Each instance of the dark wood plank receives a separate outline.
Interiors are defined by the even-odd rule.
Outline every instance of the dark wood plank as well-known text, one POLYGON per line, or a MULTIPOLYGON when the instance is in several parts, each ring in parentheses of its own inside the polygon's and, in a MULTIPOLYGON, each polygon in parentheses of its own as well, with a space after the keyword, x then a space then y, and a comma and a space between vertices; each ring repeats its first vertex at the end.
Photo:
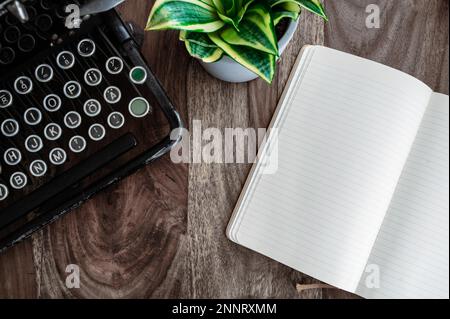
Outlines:
POLYGON ((370 0, 354 0, 352 1, 326 1, 326 8, 332 17, 325 30, 325 42, 327 46, 374 60, 410 74, 424 82, 437 92, 448 94, 449 90, 449 34, 449 2, 444 0, 433 0, 429 1, 415 0, 410 1, 370 0), (379 6, 381 15, 381 24, 379 29, 366 29, 366 7, 370 4, 375 4, 379 6))
MULTIPOLYGON (((206 298, 212 297, 347 298, 355 296, 335 289, 318 289, 297 293, 296 283, 311 284, 317 281, 230 242, 225 238, 225 228, 250 166, 234 164, 220 165, 193 164, 189 166, 172 164, 166 157, 98 195, 83 206, 0 256, 0 297, 52 297, 98 298, 103 297, 153 298, 158 297, 206 298), (67 289, 65 285, 65 266, 76 263, 81 269, 81 289, 67 289)), ((227 84, 214 79, 204 72, 199 64, 188 56, 176 32, 150 32, 145 35, 144 54, 188 124, 201 119, 203 127, 216 127, 223 129, 228 127, 257 128, 268 125, 298 52, 307 43, 322 44, 382 62, 418 77, 439 92, 448 93, 448 1, 326 0, 326 7, 331 21, 326 25, 319 19, 308 13, 304 14, 294 39, 281 60, 277 77, 271 88, 260 80, 247 84, 227 84), (382 14, 382 27, 371 31, 365 28, 366 5, 370 3, 379 4, 382 14)), ((141 26, 145 25, 151 2, 130 0, 119 8, 125 19, 134 21, 141 26)))

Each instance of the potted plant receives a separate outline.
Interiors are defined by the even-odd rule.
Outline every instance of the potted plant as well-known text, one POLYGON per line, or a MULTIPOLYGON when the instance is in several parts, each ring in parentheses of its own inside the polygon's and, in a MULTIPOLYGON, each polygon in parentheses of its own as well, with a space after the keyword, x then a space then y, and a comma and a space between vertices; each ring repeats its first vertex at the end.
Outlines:
POLYGON ((231 82, 246 82, 259 76, 271 84, 275 73, 277 60, 294 34, 297 25, 297 21, 302 9, 308 10, 328 20, 320 0, 157 0, 151 11, 146 29, 150 30, 173 29, 180 30, 180 40, 184 41, 186 47, 190 55, 201 60, 202 64, 207 71, 217 78, 231 82))

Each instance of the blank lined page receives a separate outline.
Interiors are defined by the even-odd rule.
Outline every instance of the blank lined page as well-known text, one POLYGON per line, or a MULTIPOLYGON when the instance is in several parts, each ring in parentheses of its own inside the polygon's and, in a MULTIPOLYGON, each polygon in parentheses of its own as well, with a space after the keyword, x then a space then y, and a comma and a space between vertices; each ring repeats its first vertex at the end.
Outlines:
POLYGON ((274 174, 259 174, 258 164, 236 208, 227 235, 236 242, 311 276, 348 291, 355 291, 404 166, 431 95, 431 90, 419 81, 405 74, 377 63, 323 47, 313 47, 302 60, 293 78, 274 125, 279 131, 278 171, 274 174))
POLYGON ((449 101, 448 96, 434 94, 415 142, 389 209, 381 228, 368 263, 378 265, 381 274, 380 289, 368 289, 365 283, 365 276, 362 278, 358 292, 365 297, 376 298, 449 298, 449 137, 449 101))

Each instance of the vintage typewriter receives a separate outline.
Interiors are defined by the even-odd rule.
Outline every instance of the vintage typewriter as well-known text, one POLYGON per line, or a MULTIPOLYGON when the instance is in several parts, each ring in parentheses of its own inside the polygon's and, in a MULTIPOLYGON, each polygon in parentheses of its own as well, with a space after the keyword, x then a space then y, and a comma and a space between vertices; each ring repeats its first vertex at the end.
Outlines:
POLYGON ((81 203, 100 190, 166 153, 178 140, 170 137, 172 130, 182 126, 179 116, 139 51, 139 46, 128 24, 124 23, 113 8, 116 4, 124 1, 98 0, 84 1, 38 0, 0 1, 0 250, 7 248, 81 203), (80 10, 79 18, 70 20, 68 15, 77 12, 67 10, 74 5, 80 10))

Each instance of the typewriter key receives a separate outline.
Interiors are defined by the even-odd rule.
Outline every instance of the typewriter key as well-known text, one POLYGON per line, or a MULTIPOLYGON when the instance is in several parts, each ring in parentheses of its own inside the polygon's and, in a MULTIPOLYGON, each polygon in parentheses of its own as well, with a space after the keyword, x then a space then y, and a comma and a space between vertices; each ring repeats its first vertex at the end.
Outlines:
POLYGON ((6 119, 1 125, 0 129, 4 136, 9 137, 13 137, 18 134, 19 130, 19 124, 16 120, 12 119, 6 119))
POLYGON ((137 97, 132 100, 129 104, 129 111, 132 116, 138 118, 144 117, 148 114, 150 110, 150 106, 147 100, 143 98, 139 97, 137 97))
POLYGON ((88 84, 90 86, 96 86, 100 84, 102 80, 102 73, 97 69, 93 68, 86 71, 84 77, 86 84, 88 84))
POLYGON ((69 81, 64 85, 64 89, 63 90, 66 97, 70 99, 74 99, 79 97, 81 93, 81 86, 78 82, 74 81, 69 81))
POLYGON ((84 105, 84 111, 86 115, 90 117, 94 117, 100 114, 101 112, 101 106, 100 102, 94 99, 89 99, 91 100, 86 101, 84 105))
POLYGON ((119 129, 124 125, 125 121, 124 116, 119 112, 112 112, 108 117, 108 124, 111 128, 115 129, 119 129))
POLYGON ((34 37, 33 36, 29 34, 26 34, 21 37, 20 38, 18 42, 18 47, 22 52, 26 52, 27 53, 32 51, 35 47, 36 42, 34 37))
POLYGON ((4 32, 4 37, 5 41, 9 43, 13 43, 17 42, 21 34, 21 33, 18 27, 14 26, 9 26, 11 27, 6 28, 4 32))
POLYGON ((52 4, 51 1, 47 0, 41 0, 40 3, 41 8, 45 10, 50 10, 52 8, 52 4))
POLYGON ((136 66, 138 67, 134 67, 130 72, 129 76, 132 82, 136 84, 144 84, 147 78, 147 72, 144 67, 136 66))
POLYGON ((62 130, 60 126, 58 124, 54 123, 51 123, 47 125, 44 130, 44 134, 47 140, 54 141, 58 140, 61 136, 62 134, 62 130))
POLYGON ((62 69, 69 69, 74 66, 75 62, 75 58, 73 54, 71 52, 67 51, 62 51, 64 52, 59 53, 57 57, 57 62, 58 66, 62 69))
POLYGON ((53 24, 53 20, 50 15, 44 14, 36 17, 35 22, 36 27, 41 31, 45 31, 44 32, 48 31, 52 28, 53 24))
POLYGON ((54 148, 56 149, 52 149, 49 154, 49 159, 51 163, 58 166, 64 164, 67 159, 67 155, 65 151, 63 149, 59 148, 54 148))
POLYGON ((88 57, 92 56, 95 52, 96 50, 96 46, 94 42, 92 40, 88 39, 83 39, 78 45, 78 53, 83 57, 88 57))
POLYGON ((32 135, 28 137, 25 142, 25 147, 28 152, 33 153, 39 152, 43 147, 43 143, 41 138, 39 136, 35 135, 32 135))
POLYGON ((69 142, 69 147, 73 153, 80 153, 84 151, 86 148, 87 144, 85 139, 81 136, 75 136, 71 138, 69 142))
POLYGON ((32 162, 29 167, 29 170, 32 175, 36 177, 41 177, 45 175, 47 171, 47 165, 44 161, 40 160, 36 160, 32 162))
POLYGON ((6 16, 5 22, 6 24, 11 26, 12 25, 17 25, 19 21, 16 17, 10 14, 6 16))
POLYGON ((53 77, 53 70, 51 66, 47 64, 42 64, 37 67, 35 71, 35 75, 36 79, 40 82, 49 82, 53 77))
POLYGON ((9 195, 9 191, 7 187, 7 186, 3 185, 5 184, 0 184, 0 201, 1 201, 5 200, 8 196, 9 195))
POLYGON ((13 62, 15 58, 15 53, 13 49, 9 47, 3 47, 5 48, 0 48, 0 65, 7 65, 13 62))
POLYGON ((78 128, 81 124, 82 120, 80 115, 78 112, 72 111, 66 114, 64 118, 64 122, 67 128, 72 129, 78 128))
POLYGON ((54 94, 49 94, 44 98, 43 105, 45 109, 49 112, 55 112, 59 110, 61 106, 61 98, 58 96, 54 94))
POLYGON ((123 69, 123 62, 120 58, 116 57, 112 57, 108 59, 106 63, 106 67, 107 71, 111 74, 119 74, 123 69))
POLYGON ((33 83, 30 78, 29 78, 26 76, 20 76, 22 77, 17 78, 14 84, 15 91, 19 94, 23 95, 27 94, 31 92, 33 88, 33 83))
POLYGON ((23 189, 26 185, 28 181, 28 179, 26 175, 24 173, 20 172, 15 172, 17 173, 12 174, 10 179, 10 183, 13 188, 17 190, 23 189))
POLYGON ((0 108, 4 108, 8 107, 12 104, 13 98, 10 92, 5 90, 0 90, 0 108))
POLYGON ((119 102, 121 98, 121 93, 120 89, 114 86, 109 86, 104 92, 104 98, 107 102, 111 104, 115 104, 119 102))
POLYGON ((42 119, 42 114, 40 110, 34 107, 27 109, 24 114, 24 119, 25 123, 31 126, 34 126, 40 123, 42 119))
POLYGON ((103 139, 105 137, 106 133, 104 126, 100 124, 93 124, 89 129, 88 133, 90 138, 94 141, 99 141, 103 139))
POLYGON ((9 148, 4 154, 4 161, 7 165, 12 166, 14 166, 20 163, 22 159, 22 155, 20 151, 16 148, 9 148))
POLYGON ((26 9, 29 17, 29 21, 33 21, 35 18, 37 13, 36 9, 32 6, 27 6, 27 8, 26 9))

